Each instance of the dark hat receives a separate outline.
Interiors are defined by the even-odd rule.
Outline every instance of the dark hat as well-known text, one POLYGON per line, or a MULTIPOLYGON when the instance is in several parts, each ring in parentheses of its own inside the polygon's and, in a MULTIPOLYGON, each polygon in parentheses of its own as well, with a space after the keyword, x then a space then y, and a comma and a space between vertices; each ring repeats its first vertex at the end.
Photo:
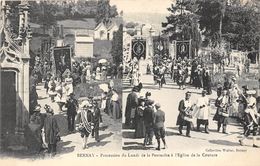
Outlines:
POLYGON ((49 109, 51 107, 49 105, 45 104, 44 109, 49 109))
POLYGON ((54 111, 53 109, 49 107, 49 109, 45 112, 50 113, 52 113, 53 115, 54 111))
POLYGON ((74 96, 75 94, 74 93, 70 93, 69 96, 74 96))
POLYGON ((156 103, 155 106, 156 108, 160 108, 162 106, 158 103, 156 103))
POLYGON ((208 92, 206 90, 202 90, 202 94, 204 94, 208 92))
POLYGON ((151 92, 148 91, 148 93, 147 91, 145 95, 147 96, 151 96, 151 92))
POLYGON ((152 100, 147 100, 147 104, 149 105, 153 105, 154 103, 154 101, 152 100))

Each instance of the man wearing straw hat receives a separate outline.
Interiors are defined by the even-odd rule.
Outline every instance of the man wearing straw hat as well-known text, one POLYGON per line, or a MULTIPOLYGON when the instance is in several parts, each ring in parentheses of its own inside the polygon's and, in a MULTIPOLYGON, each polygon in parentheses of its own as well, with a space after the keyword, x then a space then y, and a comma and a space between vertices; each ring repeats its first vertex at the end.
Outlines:
POLYGON ((83 137, 83 142, 82 147, 84 150, 87 146, 87 141, 89 136, 92 131, 93 127, 94 128, 92 123, 92 113, 90 109, 91 105, 87 100, 86 100, 81 103, 79 108, 80 110, 80 111, 77 115, 76 122, 77 122, 76 126, 76 130, 80 132, 82 139, 83 137))

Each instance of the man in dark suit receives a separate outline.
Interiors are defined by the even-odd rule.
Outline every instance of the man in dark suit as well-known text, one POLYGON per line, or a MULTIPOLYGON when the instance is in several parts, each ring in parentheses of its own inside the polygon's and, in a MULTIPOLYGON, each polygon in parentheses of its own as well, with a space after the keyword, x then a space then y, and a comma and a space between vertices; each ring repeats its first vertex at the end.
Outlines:
POLYGON ((153 108, 154 101, 152 100, 148 100, 147 103, 148 105, 144 110, 143 116, 144 120, 145 129, 146 129, 144 142, 144 146, 149 145, 153 144, 152 143, 153 133, 154 115, 154 106, 153 108))
POLYGON ((160 140, 161 138, 164 145, 164 149, 163 147, 164 150, 166 148, 165 133, 164 123, 165 121, 165 113, 161 110, 160 106, 161 107, 159 103, 157 103, 155 104, 156 112, 154 114, 154 130, 155 136, 157 140, 158 146, 156 149, 156 150, 160 150, 160 140))
POLYGON ((74 131, 74 127, 75 117, 77 113, 78 103, 76 99, 75 100, 74 95, 75 94, 71 93, 69 98, 66 103, 65 106, 67 108, 67 112, 68 128, 69 132, 73 132, 74 131))
POLYGON ((94 108, 93 105, 90 105, 92 113, 92 121, 94 128, 93 126, 92 133, 92 137, 95 137, 95 140, 98 142, 100 142, 99 135, 99 126, 101 118, 101 114, 100 110, 97 105, 97 103, 94 103, 94 108))

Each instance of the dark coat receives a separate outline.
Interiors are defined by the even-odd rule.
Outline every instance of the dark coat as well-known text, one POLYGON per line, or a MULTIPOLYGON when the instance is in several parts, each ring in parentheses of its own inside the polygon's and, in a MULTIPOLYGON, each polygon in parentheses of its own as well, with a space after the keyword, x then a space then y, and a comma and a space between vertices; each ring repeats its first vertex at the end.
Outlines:
POLYGON ((176 125, 180 125, 184 126, 187 125, 188 121, 184 120, 185 115, 184 111, 186 108, 184 104, 184 100, 181 100, 179 103, 178 109, 179 111, 179 115, 178 116, 176 125))
POLYGON ((154 111, 152 107, 149 106, 145 108, 144 111, 143 118, 144 116, 144 122, 145 126, 153 126, 154 122, 154 111))
POLYGON ((47 115, 45 119, 44 127, 45 135, 45 142, 48 144, 56 144, 57 142, 57 138, 59 131, 59 129, 58 124, 56 119, 52 114, 48 113, 47 114, 47 115))
POLYGON ((136 122, 135 129, 135 138, 144 138, 145 134, 144 118, 143 117, 144 112, 144 108, 140 106, 137 109, 136 113, 136 117, 135 122, 136 122))
POLYGON ((101 115, 100 109, 97 107, 94 108, 94 113, 91 115, 93 115, 92 119, 93 123, 98 124, 99 124, 101 115))
POLYGON ((126 125, 127 124, 131 121, 129 120, 135 117, 135 115, 136 109, 138 105, 138 97, 136 93, 137 92, 132 92, 128 95, 126 105, 125 115, 126 121, 126 125))
POLYGON ((67 101, 65 105, 65 106, 67 109, 67 115, 70 116, 74 116, 78 113, 77 112, 78 103, 76 99, 71 99, 67 100, 67 101))
POLYGON ((164 128, 165 117, 165 113, 160 109, 158 109, 157 112, 154 113, 154 128, 159 129, 160 128, 164 128))
POLYGON ((219 112, 223 112, 228 113, 228 107, 226 108, 225 109, 220 107, 220 106, 222 102, 222 98, 217 98, 215 102, 215 105, 217 108, 216 114, 214 115, 213 120, 220 122, 220 123, 225 125, 228 124, 228 117, 225 117, 221 115, 219 115, 219 112))

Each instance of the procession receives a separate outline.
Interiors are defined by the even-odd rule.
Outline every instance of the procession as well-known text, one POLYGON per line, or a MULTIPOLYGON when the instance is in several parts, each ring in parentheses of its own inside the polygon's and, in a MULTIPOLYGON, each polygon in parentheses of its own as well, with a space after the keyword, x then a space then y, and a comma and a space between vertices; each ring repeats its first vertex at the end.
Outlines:
POLYGON ((162 1, 152 0, 37 0, 33 1, 23 0, 0 0, 0 137, 0 159, 14 159, 32 162, 45 160, 68 159, 78 160, 104 158, 111 159, 128 157, 135 160, 139 157, 171 157, 171 159, 179 159, 189 157, 229 157, 235 160, 238 156, 253 157, 260 152, 260 21, 259 13, 260 5, 257 0, 166 0, 162 1))
MULTIPOLYGON (((227 49, 222 47, 223 42, 228 42, 224 35, 221 42, 215 46, 196 46, 200 37, 196 36, 191 37, 193 32, 184 28, 184 22, 180 21, 173 22, 174 19, 192 17, 198 13, 192 13, 190 6, 193 2, 177 1, 168 8, 171 14, 166 15, 166 22, 161 21, 161 25, 155 26, 152 20, 140 23, 136 19, 136 32, 126 31, 125 38, 124 58, 123 97, 123 150, 135 151, 136 150, 148 150, 185 151, 185 146, 189 145, 188 150, 197 150, 204 148, 213 148, 229 146, 238 147, 246 147, 259 148, 259 95, 260 82, 259 77, 259 57, 256 55, 255 59, 241 51, 227 49), (257 62, 252 65, 252 61, 257 62)), ((236 8, 235 4, 229 1, 226 5, 227 8, 236 8)), ((130 27, 135 24, 131 20, 127 25, 130 27)), ((240 6, 247 8, 249 4, 240 4, 240 6)), ((203 11, 203 3, 198 3, 202 9, 203 11)), ((202 31, 198 33, 206 38, 202 31)), ((225 12, 232 12, 227 9, 225 12)), ((188 22, 185 26, 189 26, 188 22)), ((199 23, 197 27, 199 30, 199 23)))

